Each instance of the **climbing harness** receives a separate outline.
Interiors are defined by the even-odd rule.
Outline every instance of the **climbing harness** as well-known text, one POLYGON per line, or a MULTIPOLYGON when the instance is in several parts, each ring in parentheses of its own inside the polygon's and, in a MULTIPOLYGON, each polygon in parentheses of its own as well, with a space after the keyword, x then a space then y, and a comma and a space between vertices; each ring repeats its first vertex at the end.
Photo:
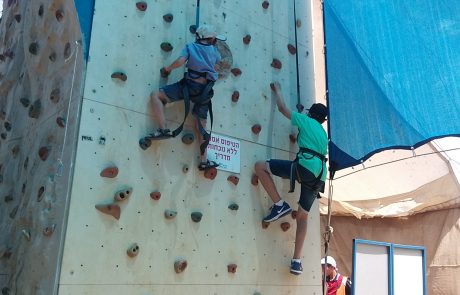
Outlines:
MULTIPOLYGON (((290 188, 289 193, 293 193, 295 189, 295 185, 296 179, 300 184, 309 186, 313 190, 317 190, 323 174, 324 172, 324 165, 321 165, 321 170, 315 180, 314 184, 306 184, 301 176, 303 174, 298 170, 303 168, 301 167, 299 168, 300 164, 298 163, 299 159, 298 155, 301 153, 308 153, 313 157, 320 159, 324 164, 328 159, 323 155, 315 151, 308 148, 300 147, 296 158, 293 163, 291 167, 290 180, 290 188)), ((325 188, 319 188, 322 193, 325 188)))

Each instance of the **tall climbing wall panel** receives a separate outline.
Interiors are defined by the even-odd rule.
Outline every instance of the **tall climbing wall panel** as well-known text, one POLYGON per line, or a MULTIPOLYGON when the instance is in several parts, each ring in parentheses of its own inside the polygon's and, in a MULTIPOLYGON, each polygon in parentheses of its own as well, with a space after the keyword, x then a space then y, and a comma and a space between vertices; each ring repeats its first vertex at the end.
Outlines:
MULTIPOLYGON (((320 245, 318 205, 316 201, 309 216, 308 236, 303 251, 304 275, 294 276, 288 272, 294 246, 295 220, 289 215, 263 229, 261 221, 272 203, 261 186, 252 184, 253 165, 256 161, 270 158, 293 159, 296 148, 288 136, 295 131, 287 120, 276 110, 269 84, 273 81, 279 81, 289 106, 295 111, 298 102, 296 57, 299 61, 300 102, 307 107, 314 101, 310 5, 298 0, 294 16, 294 1, 200 1, 200 23, 212 24, 219 33, 227 36, 227 42, 217 44, 224 58, 213 98, 214 118, 213 132, 237 142, 240 173, 218 170, 214 179, 207 178, 198 169, 198 143, 185 144, 181 135, 193 132, 193 121, 188 118, 184 133, 173 139, 155 141, 149 149, 143 151, 138 144, 140 138, 155 128, 148 110, 148 95, 162 84, 176 82, 184 74, 182 69, 176 70, 166 79, 160 77, 160 68, 171 63, 186 43, 195 40, 190 28, 196 21, 196 1, 166 0, 140 2, 97 0, 89 56, 71 202, 59 290, 59 294, 73 295, 94 294, 320 294, 320 245), (257 135, 252 128, 256 123, 262 127, 257 135), (290 228, 283 232, 281 223, 290 223, 290 228), (235 91, 239 91, 239 100, 231 99, 235 91), (298 35, 297 45, 295 41, 295 27, 298 35), (171 46, 160 46, 167 41, 171 46)), ((166 108, 168 127, 179 126, 184 114, 183 104, 175 103, 166 108)), ((285 199, 296 209, 299 192, 288 194, 288 182, 275 180, 285 199)))

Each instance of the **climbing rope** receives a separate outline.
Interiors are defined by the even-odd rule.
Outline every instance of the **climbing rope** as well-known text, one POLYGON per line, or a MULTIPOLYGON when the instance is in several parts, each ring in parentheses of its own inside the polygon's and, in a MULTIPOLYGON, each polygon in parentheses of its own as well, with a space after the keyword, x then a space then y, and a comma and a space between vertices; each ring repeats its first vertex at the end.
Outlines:
MULTIPOLYGON (((329 178, 329 182, 328 203, 328 207, 327 222, 323 236, 324 243, 324 247, 325 265, 327 264, 327 259, 329 247, 329 245, 333 232, 333 228, 331 225, 332 208, 333 188, 332 178, 329 178)), ((327 294, 326 273, 327 272, 323 271, 323 283, 324 281, 323 290, 325 295, 327 294)))

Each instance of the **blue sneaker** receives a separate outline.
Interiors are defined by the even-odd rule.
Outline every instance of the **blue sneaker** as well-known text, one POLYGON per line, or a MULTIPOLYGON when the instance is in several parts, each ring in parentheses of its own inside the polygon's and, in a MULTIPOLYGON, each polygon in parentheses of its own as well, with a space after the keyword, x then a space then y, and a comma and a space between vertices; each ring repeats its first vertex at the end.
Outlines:
POLYGON ((292 210, 288 203, 284 201, 283 205, 279 206, 278 206, 275 204, 270 208, 271 210, 270 214, 263 219, 263 221, 268 222, 270 222, 275 221, 284 216, 290 213, 292 210))
POLYGON ((291 260, 291 266, 290 273, 296 275, 298 275, 302 274, 303 270, 303 268, 301 262, 298 262, 291 260))

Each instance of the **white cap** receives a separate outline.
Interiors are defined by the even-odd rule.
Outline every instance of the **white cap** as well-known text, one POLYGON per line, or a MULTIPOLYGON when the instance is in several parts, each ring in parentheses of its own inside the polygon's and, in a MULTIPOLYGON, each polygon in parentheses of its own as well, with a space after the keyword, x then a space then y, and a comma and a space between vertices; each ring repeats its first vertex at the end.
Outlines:
POLYGON ((202 25, 198 27, 196 31, 196 34, 199 40, 200 39, 215 38, 222 41, 225 41, 226 39, 225 37, 221 35, 217 35, 217 34, 213 27, 209 25, 202 25))
MULTIPOLYGON (((337 266, 335 259, 331 256, 327 256, 327 265, 328 264, 334 267, 335 269, 337 266)), ((323 259, 322 257, 321 262, 322 265, 325 264, 326 260, 324 257, 323 259)))

